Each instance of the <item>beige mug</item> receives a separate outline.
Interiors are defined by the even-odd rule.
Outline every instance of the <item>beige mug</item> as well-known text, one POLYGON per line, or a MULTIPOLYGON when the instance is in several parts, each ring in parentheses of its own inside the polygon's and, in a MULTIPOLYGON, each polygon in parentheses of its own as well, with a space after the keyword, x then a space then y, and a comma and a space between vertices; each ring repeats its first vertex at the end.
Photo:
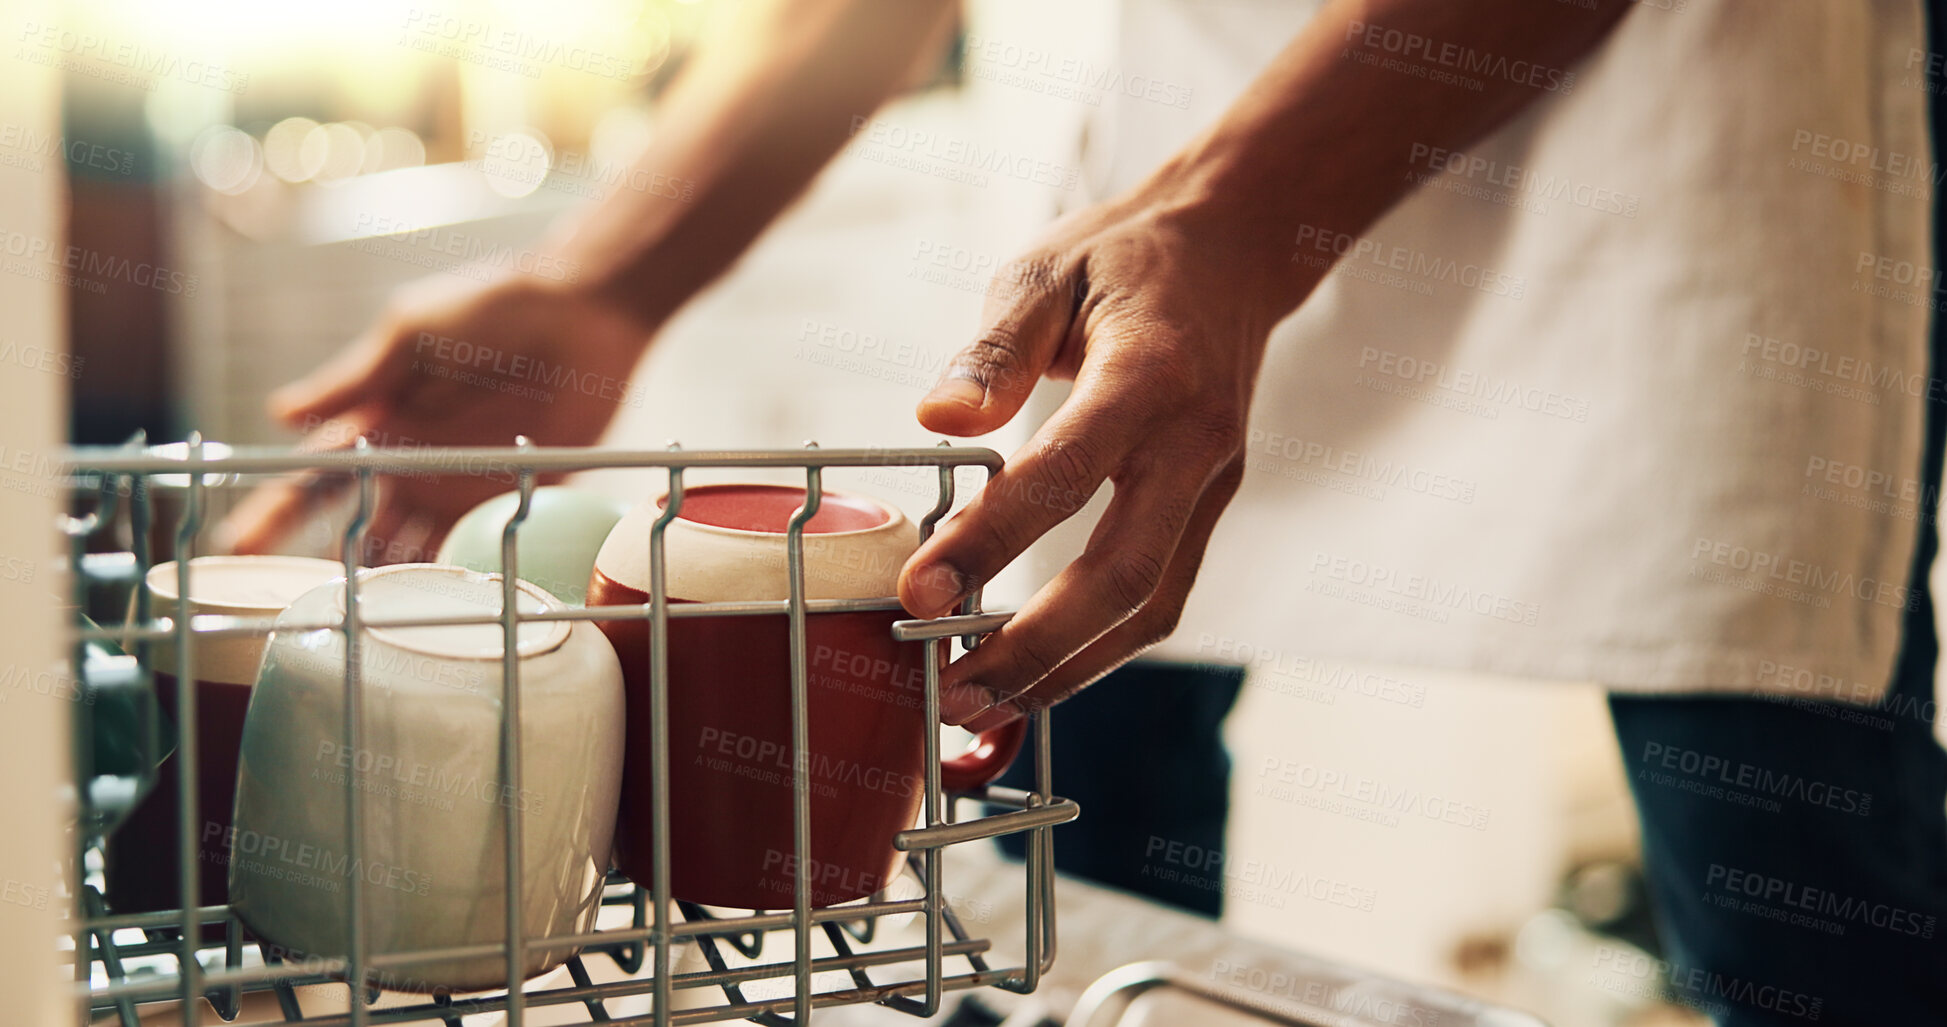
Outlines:
MULTIPOLYGON (((227 901, 228 836, 237 781, 237 764, 246 710, 269 633, 259 635, 196 637, 191 650, 197 706, 197 853, 202 905, 218 905, 227 901)), ((158 767, 156 784, 105 846, 105 899, 116 914, 180 908, 178 755, 172 754, 158 767)), ((329 560, 280 556, 207 556, 190 562, 191 616, 220 615, 270 620, 301 594, 343 575, 343 565, 329 560)), ((171 639, 151 645, 150 661, 162 710, 173 721, 177 707, 177 646, 171 639)), ((178 613, 178 562, 152 566, 145 579, 153 616, 175 618, 178 613)))

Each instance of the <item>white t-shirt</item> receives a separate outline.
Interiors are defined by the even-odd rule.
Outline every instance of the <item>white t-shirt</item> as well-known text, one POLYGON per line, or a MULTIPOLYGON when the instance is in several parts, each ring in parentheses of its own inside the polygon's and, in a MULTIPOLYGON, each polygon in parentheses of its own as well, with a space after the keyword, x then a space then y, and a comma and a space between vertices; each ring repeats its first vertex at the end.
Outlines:
MULTIPOLYGON (((1931 278, 1930 197, 1938 179, 1926 138, 1923 21, 1919 0, 1648 0, 1630 12, 1600 49, 1517 119, 1460 155, 1422 151, 1424 184, 1357 242, 1292 227, 1292 260, 1341 259, 1317 293, 1275 331, 1252 413, 1246 483, 1218 530, 1182 626, 1163 655, 1254 663, 1330 656, 1604 682, 1624 689, 1790 692, 1866 700, 1883 690, 1898 648, 1917 518, 1935 509, 1918 485, 1931 278)), ((1158 87, 1106 91, 1084 157, 1098 196, 1126 189, 1219 113, 1318 7, 1289 0, 1125 0, 1118 71, 1158 87)), ((1520 71, 1487 55, 1461 55, 1437 89, 1520 71)), ((1348 59, 1385 60, 1395 43, 1386 33, 1348 43, 1348 59)))

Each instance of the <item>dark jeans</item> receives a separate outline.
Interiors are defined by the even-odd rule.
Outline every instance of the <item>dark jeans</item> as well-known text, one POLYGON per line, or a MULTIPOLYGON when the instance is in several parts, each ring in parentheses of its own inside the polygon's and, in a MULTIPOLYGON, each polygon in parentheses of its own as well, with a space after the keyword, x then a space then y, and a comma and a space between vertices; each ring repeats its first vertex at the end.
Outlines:
MULTIPOLYGON (((1052 714, 1052 759, 1057 793, 1079 803, 1079 819, 1052 832, 1056 866, 1059 870, 1214 918, 1222 909, 1221 864, 1210 861, 1223 851, 1231 765, 1220 729, 1243 680, 1242 668, 1139 660, 1116 671, 1058 707, 1052 714)), ((1009 787, 1032 789, 1032 761, 1025 753, 999 782, 1009 787)), ((1002 849, 1017 858, 1024 856, 1024 835, 1001 838, 1002 849)))
POLYGON ((1642 824, 1643 854, 1668 965, 1660 973, 1685 1003, 1715 1016, 1723 1027, 1787 1024, 1910 1024, 1947 1022, 1947 923, 1947 847, 1947 756, 1933 738, 1932 643, 1912 645, 1891 693, 1878 710, 1804 700, 1611 697, 1611 707, 1642 824))

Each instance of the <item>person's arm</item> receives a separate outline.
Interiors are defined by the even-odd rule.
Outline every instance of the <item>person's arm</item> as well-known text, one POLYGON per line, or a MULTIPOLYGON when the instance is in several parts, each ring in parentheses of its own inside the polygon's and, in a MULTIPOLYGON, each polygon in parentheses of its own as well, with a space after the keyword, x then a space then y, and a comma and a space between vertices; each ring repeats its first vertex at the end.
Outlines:
POLYGON ((1066 697, 1172 632, 1216 521, 1241 481, 1246 418, 1268 331, 1306 298, 1327 270, 1297 258, 1302 241, 1327 233, 1360 234, 1409 190, 1415 152, 1461 149, 1534 101, 1573 86, 1572 65, 1603 39, 1630 5, 1624 0, 1598 0, 1593 11, 1552 0, 1343 0, 1327 5, 1222 118, 1125 196, 1066 218, 996 281, 980 333, 918 407, 923 425, 953 435, 985 434, 1013 417, 1040 376, 1073 377, 1076 386, 1064 404, 961 513, 942 524, 902 572, 901 600, 915 616, 938 617, 1111 481, 1115 495, 1082 555, 1028 602, 1014 620, 946 671, 942 703, 945 719, 982 729, 1066 697))
MULTIPOLYGON (((594 444, 632 391, 627 379, 662 322, 723 271, 843 145, 858 119, 869 115, 910 78, 930 41, 943 40, 956 0, 754 0, 700 50, 667 96, 655 138, 614 191, 546 244, 548 274, 503 273, 486 284, 440 274, 401 290, 371 328, 330 362, 270 397, 272 416, 304 434, 307 448, 339 448, 362 436, 381 446, 504 446, 520 433, 545 446, 594 444), (581 388, 565 387, 504 369, 544 368, 570 371, 581 388)), ((508 485, 508 477, 458 474, 385 479, 368 533, 369 559, 387 562, 429 558, 453 519, 508 485)), ((343 487, 344 479, 312 476, 269 483, 250 494, 218 531, 217 546, 239 552, 268 552, 311 518, 323 495, 343 487)))
POLYGON ((665 102, 654 141, 635 164, 677 186, 679 198, 623 189, 577 220, 577 227, 559 249, 589 271, 589 286, 597 295, 647 324, 658 324, 730 265, 843 145, 856 128, 910 78, 928 43, 943 42, 958 0, 767 0, 747 7, 680 77, 665 102))

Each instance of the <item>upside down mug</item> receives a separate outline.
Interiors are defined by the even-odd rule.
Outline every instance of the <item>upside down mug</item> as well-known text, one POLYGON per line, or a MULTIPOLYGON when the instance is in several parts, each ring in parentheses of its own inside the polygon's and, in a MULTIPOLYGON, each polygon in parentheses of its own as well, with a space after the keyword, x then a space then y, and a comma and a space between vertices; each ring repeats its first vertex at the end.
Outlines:
MULTIPOLYGON (((345 740, 347 644, 340 628, 348 603, 343 579, 309 591, 284 611, 265 653, 243 726, 228 892, 234 911, 267 947, 289 959, 342 956, 349 948, 348 890, 363 887, 366 953, 379 956, 504 943, 507 933, 508 821, 520 814, 520 931, 525 939, 566 937, 593 929, 607 872, 622 760, 623 687, 617 658, 602 634, 583 622, 524 620, 515 632, 513 660, 518 673, 519 782, 502 762, 505 629, 496 623, 407 627, 396 624, 418 618, 491 618, 502 608, 503 578, 448 565, 402 564, 359 571, 361 733, 356 747, 345 740), (355 854, 347 832, 347 805, 353 786, 362 794, 363 836, 355 854)), ((385 970, 379 982, 398 990, 433 992, 502 986, 507 961, 499 954, 406 964, 385 970)), ((516 581, 516 607, 527 616, 567 608, 556 598, 526 581, 516 581)), ((564 943, 527 952, 524 973, 544 973, 576 952, 564 943)))
MULTIPOLYGON (((793 844, 793 778, 789 620, 784 614, 671 618, 668 623, 670 889, 676 898, 730 908, 775 909, 791 907, 800 870, 808 877, 812 906, 826 906, 873 894, 888 885, 900 863, 893 836, 914 824, 925 794, 924 732, 938 730, 924 715, 924 645, 894 642, 890 627, 902 611, 812 612, 806 619, 810 814, 808 851, 801 861, 793 844)), ((685 488, 677 516, 665 530, 665 580, 670 603, 788 600, 787 524, 807 495, 800 487, 724 483, 685 488)), ((901 511, 868 498, 828 491, 803 531, 804 585, 807 599, 891 598, 900 568, 918 545, 917 528, 901 511)), ((649 626, 646 620, 598 620, 622 660, 627 695, 628 738, 616 848, 617 866, 646 883, 652 867, 649 626)), ((615 526, 597 557, 587 594, 588 605, 639 605, 649 601, 649 531, 668 499, 664 496, 636 507, 615 526)), ((943 763, 942 782, 948 790, 971 790, 997 777, 1019 751, 1026 726, 1018 721, 984 735, 970 752, 943 763)))

